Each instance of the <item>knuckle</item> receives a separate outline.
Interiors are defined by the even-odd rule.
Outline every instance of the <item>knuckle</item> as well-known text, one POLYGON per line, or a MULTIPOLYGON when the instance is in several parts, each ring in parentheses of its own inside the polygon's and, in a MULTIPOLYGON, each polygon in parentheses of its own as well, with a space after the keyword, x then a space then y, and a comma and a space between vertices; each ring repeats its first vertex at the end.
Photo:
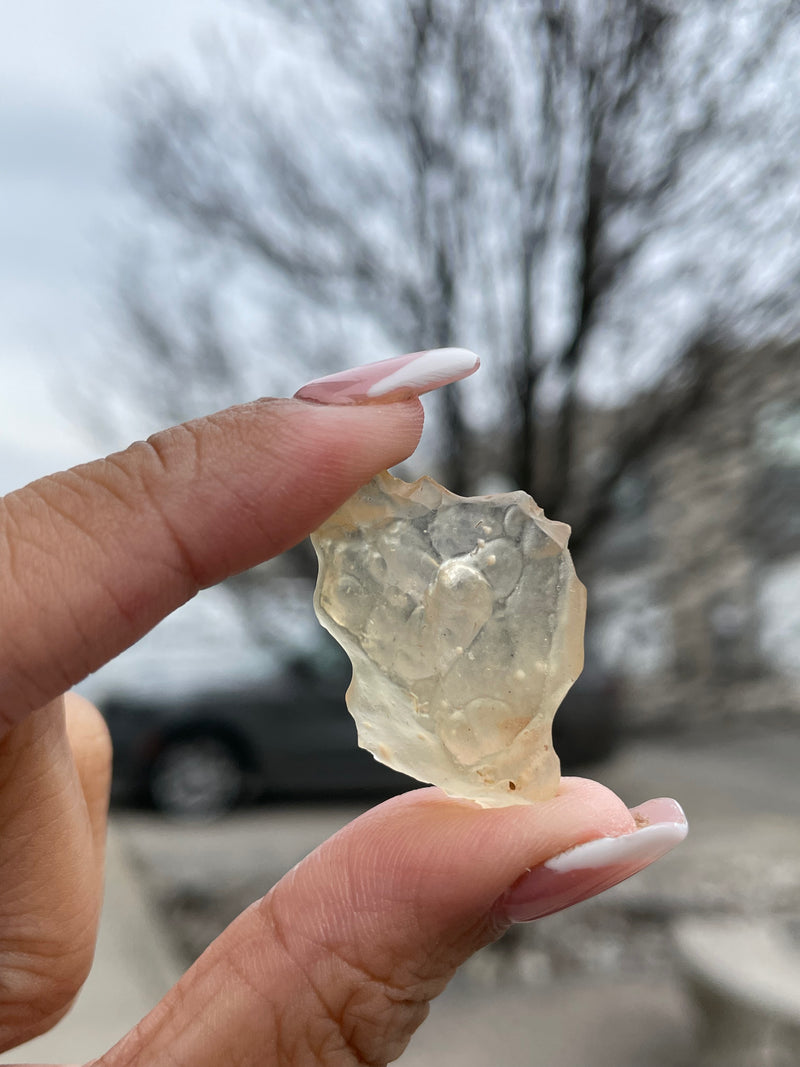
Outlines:
MULTIPOLYGON (((30 661, 29 648, 37 642, 42 623, 31 607, 42 598, 44 589, 49 585, 57 591, 60 573, 51 549, 49 533, 54 521, 54 516, 40 487, 34 484, 0 499, 0 600, 4 609, 0 616, 0 724, 4 730, 16 723, 20 706, 27 711, 45 701, 46 695, 40 688, 36 669, 30 661)), ((65 671, 60 679, 65 689, 71 682, 65 671)))
POLYGON ((83 948, 67 955, 35 954, 26 955, 21 964, 5 965, 0 970, 0 1046, 5 1049, 37 1036, 51 1029, 69 1010, 87 978, 92 962, 92 950, 83 948))
POLYGON ((288 1064, 312 1062, 330 1067, 378 1067, 400 1056, 414 1032, 427 1016, 430 1002, 443 988, 450 976, 431 975, 415 968, 391 951, 372 944, 368 960, 359 946, 343 944, 324 937, 317 940, 305 934, 301 939, 293 932, 291 923, 284 916, 281 895, 274 890, 256 906, 273 944, 278 948, 297 985, 302 988, 308 1009, 280 1020, 281 1045, 288 1053, 280 1062, 288 1064), (311 1060, 296 1057, 300 1047, 311 1060))
MULTIPOLYGON (((140 603, 136 583, 120 579, 119 558, 127 551, 142 564, 176 579, 177 598, 192 596, 201 583, 200 569, 164 503, 164 483, 190 473, 200 461, 200 432, 189 426, 175 428, 103 460, 39 480, 0 499, 0 600, 5 608, 0 619, 0 723, 13 723, 20 715, 65 690, 99 665, 94 658, 101 653, 86 641, 85 606, 91 605, 94 616, 131 623, 140 603)), ((113 632, 111 624, 103 629, 103 638, 113 632)))
POLYGON ((184 535, 165 504, 163 490, 164 480, 168 483, 177 475, 188 484, 192 483, 199 473, 202 465, 203 434, 198 424, 186 423, 152 435, 141 447, 147 451, 152 462, 148 466, 140 484, 154 513, 158 518, 175 554, 178 570, 187 577, 193 589, 197 590, 207 584, 207 576, 196 554, 191 550, 184 535), (152 463, 156 463, 156 471, 153 477, 152 463))

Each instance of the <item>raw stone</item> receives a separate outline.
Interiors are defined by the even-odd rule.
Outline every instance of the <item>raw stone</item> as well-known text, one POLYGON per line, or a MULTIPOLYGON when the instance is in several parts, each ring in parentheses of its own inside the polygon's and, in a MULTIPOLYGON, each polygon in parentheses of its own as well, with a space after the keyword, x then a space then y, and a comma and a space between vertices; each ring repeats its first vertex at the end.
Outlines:
POLYGON ((560 765, 551 740, 552 719, 559 704, 582 669, 585 589, 576 576, 567 545, 569 526, 549 520, 525 492, 469 498, 456 496, 426 476, 410 484, 383 472, 362 488, 311 536, 320 564, 314 604, 320 622, 346 650, 354 668, 346 702, 358 726, 359 744, 390 767, 490 808, 551 798, 558 789, 560 765))

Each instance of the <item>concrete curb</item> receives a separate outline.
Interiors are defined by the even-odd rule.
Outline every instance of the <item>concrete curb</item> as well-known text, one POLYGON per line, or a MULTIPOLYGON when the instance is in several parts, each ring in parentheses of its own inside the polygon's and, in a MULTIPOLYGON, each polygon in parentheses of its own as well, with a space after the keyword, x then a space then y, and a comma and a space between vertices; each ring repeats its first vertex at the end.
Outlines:
POLYGON ((800 952, 790 944, 788 932, 777 919, 729 918, 686 918, 674 922, 674 934, 679 960, 688 987, 702 1015, 703 1067, 748 1067, 752 1064, 785 1065, 800 1063, 800 952))

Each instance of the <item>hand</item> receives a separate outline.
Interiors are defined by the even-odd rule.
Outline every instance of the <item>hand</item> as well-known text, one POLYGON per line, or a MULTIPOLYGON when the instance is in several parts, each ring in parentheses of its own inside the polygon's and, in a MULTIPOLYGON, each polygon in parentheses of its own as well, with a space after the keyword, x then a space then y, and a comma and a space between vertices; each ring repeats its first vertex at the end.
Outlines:
MULTIPOLYGON (((0 500, 0 866, 0 1048, 8 1049, 50 1028, 68 1009, 90 967, 99 915, 110 759, 108 736, 98 711, 68 690, 202 589, 291 547, 375 473, 412 453, 423 425, 420 403, 391 393, 390 403, 345 406, 280 400, 260 401, 165 431, 115 456, 40 481, 0 500)), ((229 927, 152 1013, 100 1061, 103 1065, 303 1065, 383 1064, 397 1056, 459 964, 515 921, 566 906, 634 873, 681 838, 686 826, 675 802, 655 801, 635 815, 601 785, 566 780, 557 799, 536 806, 486 811, 428 788, 393 800, 364 815, 323 845, 229 927), (583 842, 591 842, 544 868, 543 862, 583 842)), ((417 383, 399 395, 424 391, 417 383)))

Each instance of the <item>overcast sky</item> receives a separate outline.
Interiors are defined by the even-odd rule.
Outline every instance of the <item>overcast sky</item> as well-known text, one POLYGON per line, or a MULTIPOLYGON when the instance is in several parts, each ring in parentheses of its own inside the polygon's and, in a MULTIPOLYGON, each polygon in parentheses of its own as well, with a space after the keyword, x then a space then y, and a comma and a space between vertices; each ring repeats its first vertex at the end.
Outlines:
POLYGON ((81 352, 98 343, 97 323, 101 313, 103 286, 114 258, 114 229, 126 207, 124 186, 117 171, 119 123, 114 108, 125 83, 145 64, 185 58, 195 34, 226 6, 223 0, 28 0, 6 8, 0 43, 0 494, 46 471, 91 457, 99 446, 68 412, 70 404, 62 376, 79 372, 81 352))
MULTIPOLYGON (((28 0, 6 8, 0 43, 0 495, 47 472, 95 457, 102 447, 69 411, 74 404, 63 382, 69 368, 81 368, 81 354, 98 343, 97 321, 102 312, 103 290, 116 252, 114 235, 130 207, 118 168, 119 123, 115 110, 121 91, 144 64, 186 60, 195 35, 228 8, 224 0, 28 0)), ((224 595, 212 589, 190 603, 157 633, 171 635, 170 652, 180 643, 180 633, 234 635, 239 649, 245 644, 238 619, 224 595)), ((141 659, 126 654, 90 681, 96 694, 126 678, 125 670, 141 675, 141 659)), ((163 685, 166 675, 145 658, 163 652, 163 637, 149 637, 138 646, 151 680, 163 685)), ((182 677, 198 671, 181 664, 182 677)))

